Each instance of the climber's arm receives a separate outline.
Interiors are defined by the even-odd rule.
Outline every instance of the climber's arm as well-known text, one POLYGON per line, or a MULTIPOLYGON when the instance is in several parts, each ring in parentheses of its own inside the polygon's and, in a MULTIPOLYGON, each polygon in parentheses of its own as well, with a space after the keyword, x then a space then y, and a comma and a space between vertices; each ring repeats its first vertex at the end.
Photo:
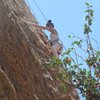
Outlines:
POLYGON ((50 31, 50 28, 48 27, 41 26, 34 24, 32 24, 33 26, 46 30, 50 31))
POLYGON ((52 28, 48 27, 40 26, 36 24, 31 24, 34 26, 38 28, 39 28, 50 31, 50 32, 54 34, 58 34, 56 30, 52 28))

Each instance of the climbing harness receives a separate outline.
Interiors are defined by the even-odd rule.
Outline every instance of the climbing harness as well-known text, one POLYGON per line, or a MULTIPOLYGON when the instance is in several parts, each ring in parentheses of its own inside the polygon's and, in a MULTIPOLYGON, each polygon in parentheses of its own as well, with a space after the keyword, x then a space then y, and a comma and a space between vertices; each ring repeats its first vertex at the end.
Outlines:
MULTIPOLYGON (((43 12, 38 5, 35 0, 33 0, 34 4, 35 4, 42 15, 46 21, 48 21, 46 17, 43 12)), ((63 46, 66 51, 68 50, 66 48, 60 39, 58 40, 61 42, 62 48, 63 46)), ((35 15, 35 13, 34 11, 31 7, 31 5, 30 7, 32 10, 35 15)), ((27 23, 32 24, 31 22, 27 22, 27 23)), ((28 3, 28 4, 30 3, 26 0, 28 3)), ((36 17, 36 19, 37 19, 37 18, 36 17)))
MULTIPOLYGON (((33 0, 35 4, 39 10, 46 21, 47 23, 47 19, 42 11, 39 7, 35 0, 33 0)), ((28 1, 29 0, 26 0, 31 9, 34 14, 35 17, 39 24, 38 18, 37 18, 35 13, 31 6, 30 5, 28 1)), ((66 52, 67 50, 62 41, 59 39, 59 41, 60 41, 62 46, 65 50, 66 52)), ((77 56, 78 56, 82 59, 84 60, 81 56, 77 54, 77 56)), ((76 54, 73 50, 72 52, 76 55, 76 54)), ((27 22, 27 23, 32 24, 31 22, 27 22)), ((42 54, 43 52, 40 51, 42 50, 39 50, 42 54)), ((49 55, 48 57, 50 58, 49 55)), ((38 48, 36 49, 38 50, 38 48)), ((33 45, 33 47, 34 47, 34 46, 33 45)))
POLYGON ((50 41, 51 46, 55 45, 58 41, 59 43, 59 39, 54 39, 56 40, 50 41))
MULTIPOLYGON (((58 42, 60 42, 61 48, 62 50, 63 46, 66 51, 67 51, 66 47, 65 47, 62 42, 59 38, 53 41, 49 41, 51 45, 52 46, 56 44, 58 42)), ((31 22, 25 20, 21 18, 20 18, 22 21, 28 24, 32 24, 31 25, 35 23, 31 22)))

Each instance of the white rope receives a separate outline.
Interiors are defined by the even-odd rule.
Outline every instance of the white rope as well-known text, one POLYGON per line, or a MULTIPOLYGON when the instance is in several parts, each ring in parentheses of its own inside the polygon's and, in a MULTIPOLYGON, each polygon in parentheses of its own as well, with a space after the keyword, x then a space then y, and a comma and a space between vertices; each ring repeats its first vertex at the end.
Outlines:
MULTIPOLYGON (((28 24, 32 24, 31 25, 35 23, 33 23, 22 19, 21 20, 28 24)), ((59 41, 60 41, 63 48, 67 51, 67 50, 62 41, 59 39, 59 41)))
POLYGON ((26 2, 28 5, 30 9, 34 16, 34 17, 38 22, 39 24, 39 22, 38 18, 37 18, 35 13, 30 4, 28 1, 29 0, 26 0, 26 2))
POLYGON ((35 0, 33 0, 33 1, 42 15, 47 22, 47 19, 43 12, 38 5, 35 0))

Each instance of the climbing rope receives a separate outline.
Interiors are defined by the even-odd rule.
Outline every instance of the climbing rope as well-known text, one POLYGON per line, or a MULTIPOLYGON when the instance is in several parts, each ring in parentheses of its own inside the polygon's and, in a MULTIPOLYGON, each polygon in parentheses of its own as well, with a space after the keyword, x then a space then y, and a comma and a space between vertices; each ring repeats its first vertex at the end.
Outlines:
POLYGON ((67 50, 67 49, 64 45, 62 41, 59 39, 59 41, 60 41, 62 46, 65 50, 66 52, 67 50))
POLYGON ((35 0, 33 0, 33 1, 39 10, 46 21, 47 21, 47 18, 46 17, 38 5, 35 0))
POLYGON ((32 8, 28 0, 25 0, 32 12, 34 16, 34 17, 38 22, 39 24, 39 21, 36 15, 34 10, 32 8))
MULTIPOLYGON (((39 10, 46 21, 47 21, 47 19, 42 11, 38 5, 35 0, 33 0, 35 4, 39 10)), ((39 52, 43 53, 46 57, 51 58, 49 56, 38 48, 32 44, 32 47, 36 48, 39 52)), ((30 5, 28 1, 29 0, 26 0, 31 9, 34 14, 35 17, 38 22, 39 22, 37 17, 36 16, 35 12, 34 11, 30 5)), ((61 41, 62 46, 65 50, 66 52, 67 50, 65 46, 61 40, 59 38, 60 43, 61 41)), ((32 24, 32 22, 27 21, 23 21, 29 24, 32 24)), ((82 59, 85 60, 79 55, 76 56, 78 56, 82 59)), ((73 52, 75 55, 77 55, 75 54, 77 53, 73 52)))
MULTIPOLYGON (((33 0, 35 4, 43 16, 46 21, 47 21, 47 19, 42 11, 38 5, 35 0, 33 0)), ((64 49, 67 51, 67 50, 62 41, 59 39, 64 49)))
MULTIPOLYGON (((42 15, 46 21, 48 21, 46 17, 43 12, 38 5, 35 0, 33 0, 33 1, 42 15)), ((67 50, 62 41, 59 39, 59 40, 61 43, 63 48, 67 51, 67 50)), ((33 9, 31 7, 31 5, 30 8, 31 8, 34 14, 35 14, 33 9)), ((31 22, 26 22, 29 23, 31 24, 31 22)), ((30 5, 29 3, 27 0, 26 0, 28 3, 30 5)), ((36 17, 36 19, 37 19, 37 18, 36 17)))

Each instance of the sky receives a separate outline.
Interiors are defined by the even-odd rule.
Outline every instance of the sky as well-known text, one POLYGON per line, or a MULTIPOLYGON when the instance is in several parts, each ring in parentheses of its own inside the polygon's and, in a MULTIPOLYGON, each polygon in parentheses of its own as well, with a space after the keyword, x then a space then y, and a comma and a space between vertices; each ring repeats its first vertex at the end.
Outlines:
MULTIPOLYGON (((27 0, 30 5, 30 10, 34 10, 32 12, 34 16, 35 16, 39 23, 39 25, 45 26, 46 22, 45 18, 43 16, 39 10, 34 2, 35 1, 38 5, 42 12, 46 18, 47 20, 51 19, 55 26, 55 29, 58 31, 60 40, 63 42, 64 45, 67 49, 72 46, 71 45, 72 40, 68 38, 68 35, 74 34, 74 35, 85 39, 85 36, 83 35, 84 25, 85 20, 84 20, 86 13, 85 14, 86 7, 85 2, 86 2, 90 3, 93 7, 94 13, 94 19, 92 27, 92 31, 93 31, 90 35, 97 41, 100 47, 100 32, 99 27, 100 27, 99 23, 100 13, 100 0, 27 0)), ((93 47, 94 45, 97 50, 97 44, 92 39, 93 47)), ((50 33, 46 31, 46 33, 48 36, 49 38, 50 34, 50 33)))
MULTIPOLYGON (((100 36, 99 23, 100 13, 99 15, 100 7, 100 0, 27 0, 29 3, 31 7, 30 9, 33 10, 34 13, 33 14, 37 19, 40 25, 45 26, 46 22, 45 18, 43 16, 35 4, 34 1, 38 4, 39 8, 40 8, 47 19, 47 20, 51 19, 55 26, 55 27, 59 34, 59 37, 65 46, 67 48, 71 46, 71 41, 73 41, 68 38, 69 33, 71 36, 71 34, 75 34, 75 35, 80 37, 85 38, 83 34, 83 30, 84 22, 85 22, 84 18, 86 14, 85 12, 86 8, 85 2, 89 2, 93 7, 94 13, 94 18, 95 18, 93 22, 93 26, 92 27, 93 33, 91 33, 91 37, 92 37, 96 40, 97 40, 99 45, 100 45, 100 41, 99 36, 100 36)), ((50 35, 47 31, 47 35, 49 36, 50 35)), ((94 42, 94 46, 95 45, 97 44, 93 41, 91 42, 94 42)))
MULTIPOLYGON (((96 42, 97 40, 100 47, 100 33, 99 26, 100 10, 100 0, 25 0, 28 2, 30 9, 32 12, 34 16, 35 16, 39 23, 39 25, 45 26, 46 22, 47 22, 44 17, 44 16, 46 17, 47 20, 51 19, 55 26, 55 29, 58 31, 59 37, 63 44, 66 49, 70 48, 72 43, 73 39, 69 39, 68 36, 74 34, 74 35, 82 38, 85 39, 85 37, 83 33, 84 31, 84 26, 86 13, 85 11, 87 8, 85 4, 85 2, 86 2, 90 3, 93 7, 94 13, 94 19, 92 27, 92 33, 90 33, 90 36, 96 40, 96 42), (41 10, 44 15, 43 16, 38 8, 34 2, 35 1, 41 10)), ((97 43, 93 40, 90 41, 93 43, 93 48, 94 46, 97 51, 98 49, 97 43)), ((86 57, 88 56, 78 49, 77 50, 82 56, 86 57)), ((48 37, 50 36, 50 32, 46 31, 46 33, 48 37)), ((86 44, 84 44, 84 48, 86 48, 86 44)), ((65 49, 63 49, 64 51, 65 53, 65 49)))

